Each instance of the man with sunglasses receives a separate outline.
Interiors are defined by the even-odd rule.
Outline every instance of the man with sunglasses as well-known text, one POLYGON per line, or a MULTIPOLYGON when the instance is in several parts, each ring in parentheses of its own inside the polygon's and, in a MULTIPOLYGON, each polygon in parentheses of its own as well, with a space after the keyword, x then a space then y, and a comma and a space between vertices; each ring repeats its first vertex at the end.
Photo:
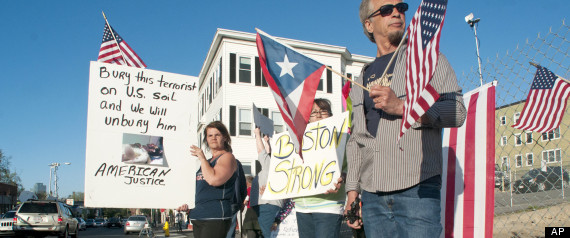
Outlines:
POLYGON ((434 75, 430 83, 441 96, 433 105, 406 133, 397 144, 405 101, 406 43, 397 49, 405 31, 405 13, 408 9, 408 5, 400 0, 362 0, 360 7, 360 18, 365 35, 377 46, 376 60, 364 67, 357 81, 369 88, 370 93, 356 86, 351 92, 353 107, 353 126, 351 136, 347 144, 348 170, 346 188, 348 192, 346 211, 350 210, 351 203, 360 195, 362 202, 361 219, 349 224, 354 230, 363 227, 367 236, 380 237, 439 237, 442 229, 440 222, 440 198, 442 159, 441 128, 461 126, 465 119, 465 110, 461 91, 452 68, 444 56, 440 54, 434 75), (394 61, 389 65, 389 60, 395 55, 394 61), (381 77, 387 67, 386 78, 381 77))

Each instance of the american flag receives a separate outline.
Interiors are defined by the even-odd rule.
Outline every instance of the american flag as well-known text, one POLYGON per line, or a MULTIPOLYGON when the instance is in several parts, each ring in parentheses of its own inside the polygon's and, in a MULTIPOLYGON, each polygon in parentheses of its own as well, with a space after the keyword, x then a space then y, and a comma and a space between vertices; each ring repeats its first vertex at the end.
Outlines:
POLYGON ((108 63, 123 65, 126 63, 129 66, 141 68, 146 68, 146 64, 142 60, 132 49, 119 35, 113 28, 109 29, 110 25, 105 24, 104 32, 101 46, 98 58, 98 61, 108 63), (117 47, 117 41, 118 43, 120 47, 117 47))
POLYGON ((259 30, 256 39, 257 48, 263 73, 276 101, 277 105, 286 124, 295 148, 301 156, 302 141, 303 135, 309 120, 316 92, 325 66, 285 45, 275 40, 270 36, 259 30))
POLYGON ((444 228, 441 237, 492 237, 493 233, 494 205, 495 123, 495 94, 496 84, 492 82, 465 94, 464 99, 467 115, 464 124, 458 128, 444 128, 443 133, 443 166, 441 196, 441 222, 444 228))
POLYGON ((423 0, 415 14, 408 28, 408 33, 409 39, 407 45, 406 80, 406 101, 404 105, 404 113, 399 138, 428 110, 439 97, 439 95, 433 87, 429 83, 435 70, 438 59, 439 49, 439 39, 445 16, 447 0, 423 0))
POLYGON ((518 129, 538 132, 542 133, 551 131, 559 126, 564 114, 570 91, 570 84, 564 79, 557 76, 546 68, 541 66, 537 66, 537 70, 529 93, 519 120, 513 127, 518 129))

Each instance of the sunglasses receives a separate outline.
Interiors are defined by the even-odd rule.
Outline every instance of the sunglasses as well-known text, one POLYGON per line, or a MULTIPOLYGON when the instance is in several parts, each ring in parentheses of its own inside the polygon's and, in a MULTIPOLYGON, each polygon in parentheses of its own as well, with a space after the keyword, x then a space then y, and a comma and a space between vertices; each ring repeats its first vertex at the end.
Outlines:
POLYGON ((390 4, 384 5, 382 6, 377 10, 368 16, 368 18, 371 18, 379 14, 380 15, 383 17, 387 16, 391 14, 392 14, 394 8, 395 8, 401 13, 405 13, 408 9, 408 4, 406 3, 400 2, 402 3, 394 4, 396 5, 390 4))

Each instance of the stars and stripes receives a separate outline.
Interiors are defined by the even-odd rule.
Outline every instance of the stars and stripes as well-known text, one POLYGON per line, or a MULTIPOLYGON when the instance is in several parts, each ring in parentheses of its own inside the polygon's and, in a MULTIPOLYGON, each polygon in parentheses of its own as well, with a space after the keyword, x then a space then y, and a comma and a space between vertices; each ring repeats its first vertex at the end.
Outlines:
POLYGON ((429 83, 435 70, 438 59, 439 49, 439 40, 442 26, 444 22, 447 4, 447 0, 423 0, 415 14, 408 28, 409 39, 407 44, 406 79, 406 100, 404 106, 404 113, 399 138, 435 103, 440 96, 437 92, 429 83))
POLYGON ((443 133, 442 150, 443 160, 441 198, 441 222, 443 226, 441 237, 493 237, 494 203, 494 175, 495 153, 495 101, 496 83, 492 82, 465 94, 464 99, 467 115, 464 124, 458 128, 444 128, 443 133))
POLYGON ((318 85, 325 66, 309 58, 289 47, 275 40, 270 36, 258 30, 256 41, 261 67, 265 78, 273 94, 284 121, 286 124, 295 148, 301 156, 302 140, 302 136, 308 123, 318 85))
POLYGON ((543 133, 548 132, 558 127, 564 115, 567 102, 570 92, 570 83, 564 79, 559 77, 544 67, 538 65, 537 70, 526 101, 518 122, 511 126, 518 129, 543 133))
POLYGON ((142 60, 123 39, 118 33, 107 24, 105 24, 104 32, 101 46, 98 58, 98 61, 108 63, 123 65, 125 64, 129 66, 141 68, 145 68, 146 64, 142 60))

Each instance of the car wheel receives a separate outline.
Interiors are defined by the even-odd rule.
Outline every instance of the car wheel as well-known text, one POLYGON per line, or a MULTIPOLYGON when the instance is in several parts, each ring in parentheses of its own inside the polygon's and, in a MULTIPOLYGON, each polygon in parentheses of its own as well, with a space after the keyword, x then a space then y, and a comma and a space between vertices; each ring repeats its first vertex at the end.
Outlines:
POLYGON ((77 238, 78 236, 79 231, 79 227, 76 227, 75 233, 70 236, 73 238, 77 238))
POLYGON ((127 235, 130 233, 128 231, 124 231, 124 234, 127 235))
POLYGON ((68 229, 67 226, 64 232, 64 233, 61 234, 57 237, 62 238, 66 238, 70 235, 68 233, 68 229))

